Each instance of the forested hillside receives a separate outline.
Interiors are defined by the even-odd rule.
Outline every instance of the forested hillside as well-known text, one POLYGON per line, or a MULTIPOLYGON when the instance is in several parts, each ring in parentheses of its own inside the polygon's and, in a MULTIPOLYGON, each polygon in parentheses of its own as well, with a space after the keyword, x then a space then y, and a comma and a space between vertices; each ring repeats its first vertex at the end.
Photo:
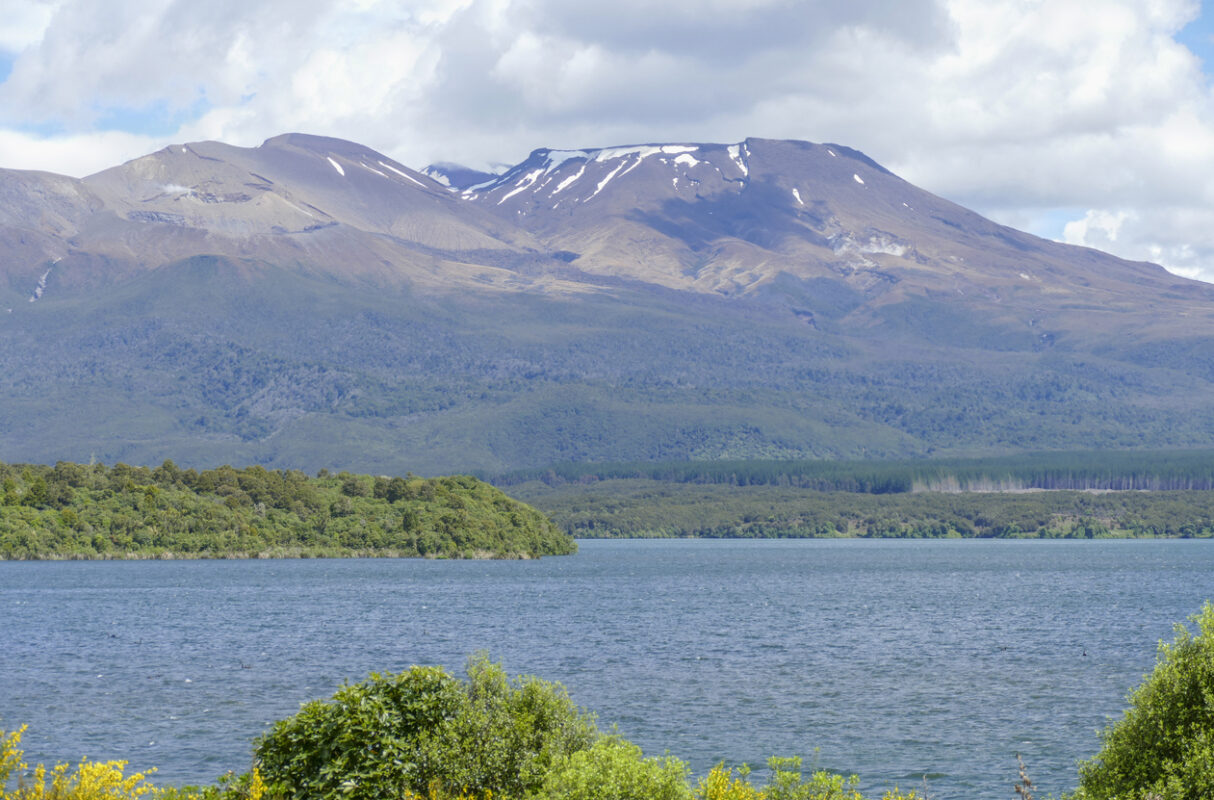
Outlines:
POLYGON ((687 484, 633 479, 550 487, 538 482, 512 487, 512 492, 546 513, 563 529, 577 538, 686 537, 733 538, 869 537, 900 538, 949 537, 1017 538, 1214 537, 1214 492, 1196 491, 1090 493, 1077 491, 868 493, 833 491, 821 492, 784 486, 740 486, 716 484, 687 484))
POLYGON ((574 537, 690 536, 709 537, 804 537, 827 536, 932 537, 944 536, 981 537, 1214 536, 1214 453, 1205 449, 1180 451, 1052 452, 979 459, 936 459, 916 461, 725 461, 557 465, 545 470, 520 470, 489 478, 544 511, 574 537))
POLYGON ((61 462, 51 466, 0 463, 0 559, 175 557, 391 556, 529 558, 575 552, 577 545, 539 512, 468 476, 431 478, 374 476, 322 471, 315 479, 297 471, 270 471, 260 467, 181 470, 168 460, 155 469, 118 464, 112 467, 61 462))
POLYGON ((204 141, 174 146, 83 179, 6 170, 0 200, 0 456, 13 461, 91 460, 157 465, 167 457, 199 467, 237 463, 289 469, 438 474, 537 468, 560 462, 640 462, 763 459, 913 459, 1055 450, 1214 447, 1214 288, 1146 265, 1034 237, 994 223, 907 183, 862 154, 840 146, 752 139, 729 145, 690 143, 559 152, 542 149, 484 189, 458 193, 357 143, 293 133, 251 149, 204 141))
POLYGON ((669 483, 744 486, 781 486, 816 490, 881 494, 926 491, 1022 491, 1026 490, 1163 491, 1214 489, 1214 450, 1175 450, 1039 452, 988 458, 942 458, 882 461, 792 460, 742 460, 599 463, 570 463, 542 469, 516 470, 499 474, 480 474, 498 486, 509 486, 537 480, 551 486, 616 479, 642 479, 669 483))

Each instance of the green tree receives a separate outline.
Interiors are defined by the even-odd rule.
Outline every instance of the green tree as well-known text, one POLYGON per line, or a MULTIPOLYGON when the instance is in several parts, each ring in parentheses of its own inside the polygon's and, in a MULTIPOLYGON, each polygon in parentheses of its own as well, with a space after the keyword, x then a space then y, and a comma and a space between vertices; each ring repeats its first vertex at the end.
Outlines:
POLYGON ((1194 635, 1183 625, 1177 625, 1173 643, 1161 643, 1155 669, 1129 697, 1130 706, 1122 718, 1104 730, 1102 749, 1093 759, 1080 766, 1080 786, 1074 800, 1208 800, 1214 796, 1214 605, 1208 602, 1192 620, 1198 630, 1194 635))
POLYGON ((295 798, 359 800, 388 800, 406 797, 408 792, 426 796, 432 788, 448 794, 491 791, 495 796, 521 797, 538 790, 553 762, 590 746, 598 735, 592 718, 575 707, 562 687, 528 677, 509 680, 499 666, 480 655, 469 660, 467 681, 461 681, 437 667, 415 667, 398 674, 373 674, 361 683, 343 686, 330 700, 309 702, 294 716, 276 724, 272 731, 256 743, 255 752, 264 779, 274 790, 295 798))
POLYGON ((557 763, 544 782, 541 796, 547 800, 692 800, 692 792, 687 782, 688 767, 675 757, 644 758, 639 747, 617 737, 605 737, 588 749, 572 753, 557 763))

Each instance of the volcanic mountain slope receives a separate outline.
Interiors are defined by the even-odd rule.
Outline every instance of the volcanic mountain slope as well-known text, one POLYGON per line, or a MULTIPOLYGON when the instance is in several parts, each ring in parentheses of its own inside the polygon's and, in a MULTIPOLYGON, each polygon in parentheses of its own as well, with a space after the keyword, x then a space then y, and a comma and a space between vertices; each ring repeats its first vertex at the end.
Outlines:
POLYGON ((208 142, 174 146, 79 181, 46 173, 0 171, 0 460, 102 459, 206 465, 226 462, 387 472, 498 469, 566 461, 692 458, 907 456, 1102 447, 1170 447, 1214 443, 1214 288, 1099 252, 1042 240, 999 225, 911 185, 844 146, 753 139, 733 145, 660 144, 573 151, 542 150, 499 176, 471 176, 450 165, 417 172, 359 144, 291 133, 250 149, 208 142))
POLYGON ((211 141, 173 146, 78 181, 42 173, 3 172, 0 196, 0 235, 9 263, 5 272, 25 278, 20 290, 51 267, 60 284, 96 285, 201 255, 298 269, 343 280, 363 280, 378 284, 422 283, 449 288, 473 281, 481 286, 520 281, 518 271, 501 272, 499 264, 516 266, 536 257, 528 234, 460 201, 435 181, 363 146, 333 139, 291 133, 268 140, 258 148, 239 148, 211 141))
POLYGON ((628 277, 675 289, 732 295, 784 294, 831 318, 855 312, 852 321, 866 323, 904 313, 890 307, 909 301, 944 301, 944 305, 983 312, 1011 328, 1071 327, 1076 335, 1091 328, 1091 319, 1070 327, 1068 310, 1077 304, 1095 312, 1129 312, 1121 324, 1153 325, 1143 312, 1168 310, 1173 314, 1207 314, 1212 288, 1183 281, 1155 265, 1127 262, 1093 250, 1051 242, 1002 226, 909 184, 858 152, 838 145, 750 139, 735 145, 649 145, 574 151, 541 150, 494 181, 464 190, 461 196, 522 226, 590 274, 628 277))

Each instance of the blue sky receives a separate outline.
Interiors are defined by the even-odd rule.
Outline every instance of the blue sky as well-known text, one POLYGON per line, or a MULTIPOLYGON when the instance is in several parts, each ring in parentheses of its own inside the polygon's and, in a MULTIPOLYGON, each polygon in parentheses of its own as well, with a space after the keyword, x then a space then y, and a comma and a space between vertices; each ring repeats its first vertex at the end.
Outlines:
POLYGON ((285 131, 302 131, 357 140, 418 168, 442 159, 482 167, 521 160, 534 147, 574 148, 645 142, 738 141, 749 136, 838 142, 860 149, 907 179, 999 221, 1041 235, 1163 264, 1179 274, 1214 281, 1214 14, 1193 0, 668 0, 261 0, 7 0, 0 24, 0 167, 49 170, 79 177, 176 142, 213 138, 248 147, 285 131))
POLYGON ((1209 76, 1214 65, 1214 17, 1205 13, 1205 4, 1203 3, 1198 16, 1181 30, 1176 37, 1177 41, 1184 45, 1202 60, 1205 73, 1209 76))

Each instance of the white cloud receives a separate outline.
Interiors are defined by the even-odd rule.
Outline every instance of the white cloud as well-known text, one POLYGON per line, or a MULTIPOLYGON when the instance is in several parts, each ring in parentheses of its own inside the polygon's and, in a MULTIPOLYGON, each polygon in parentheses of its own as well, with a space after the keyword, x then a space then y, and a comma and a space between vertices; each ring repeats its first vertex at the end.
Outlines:
POLYGON ((81 177, 141 156, 158 149, 167 143, 149 137, 121 132, 106 132, 69 135, 48 138, 17 132, 0 130, 0 165, 26 169, 34 169, 81 177))
POLYGON ((210 137, 248 146, 291 129, 355 139, 415 166, 443 159, 481 166, 519 159, 536 146, 576 147, 651 141, 736 141, 747 136, 837 141, 857 147, 921 186, 1009 223, 1214 279, 1214 241, 1206 209, 1214 208, 1214 100, 1200 61, 1174 38, 1201 10, 1194 0, 670 0, 412 0, 212 0, 54 0, 12 0, 0 25, 0 48, 15 54, 12 72, 0 91, 0 165, 90 172, 170 142, 210 137), (148 127, 123 133, 97 133, 100 124, 123 128, 122 120, 143 120, 148 127), (62 131, 42 138, 30 130, 62 131))
POLYGON ((54 15, 58 3, 47 0, 6 0, 4 11, 0 16, 0 52, 16 53, 38 43, 42 38, 54 15))
POLYGON ((1137 219, 1137 214, 1131 211, 1119 211, 1089 210, 1084 218, 1067 223, 1064 228, 1064 241, 1071 244, 1091 246, 1105 249, 1116 244, 1119 232, 1127 219, 1137 219))

